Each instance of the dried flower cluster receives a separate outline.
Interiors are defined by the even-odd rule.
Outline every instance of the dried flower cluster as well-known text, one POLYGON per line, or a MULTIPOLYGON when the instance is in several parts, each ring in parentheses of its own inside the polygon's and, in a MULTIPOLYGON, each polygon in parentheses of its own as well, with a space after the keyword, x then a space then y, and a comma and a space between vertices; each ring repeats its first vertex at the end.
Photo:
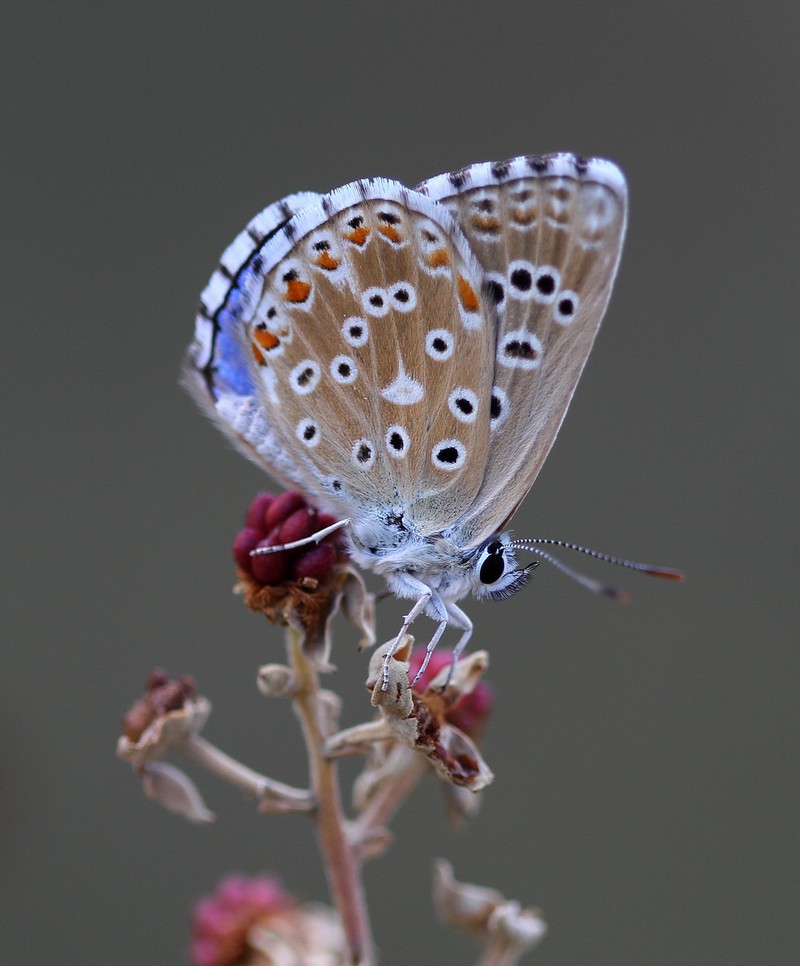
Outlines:
POLYGON ((329 660, 331 648, 330 625, 340 606, 362 635, 360 646, 365 647, 375 644, 373 599, 367 592, 362 577, 348 564, 339 532, 334 532, 316 544, 312 543, 299 548, 252 556, 252 550, 283 545, 305 539, 336 522, 333 517, 319 513, 297 492, 287 491, 277 496, 262 492, 252 501, 245 518, 245 527, 237 533, 233 546, 233 555, 239 569, 239 588, 251 609, 262 613, 273 623, 291 627, 303 634, 304 652, 314 660, 319 670, 332 670, 329 660))
POLYGON ((261 493, 253 500, 246 514, 245 526, 236 536, 233 546, 233 556, 240 569, 262 584, 277 585, 284 581, 310 578, 323 582, 330 576, 334 568, 344 557, 340 534, 334 533, 319 543, 300 548, 264 555, 250 556, 253 549, 280 546, 304 539, 336 522, 335 517, 318 513, 299 492, 287 491, 276 497, 268 493, 261 493))

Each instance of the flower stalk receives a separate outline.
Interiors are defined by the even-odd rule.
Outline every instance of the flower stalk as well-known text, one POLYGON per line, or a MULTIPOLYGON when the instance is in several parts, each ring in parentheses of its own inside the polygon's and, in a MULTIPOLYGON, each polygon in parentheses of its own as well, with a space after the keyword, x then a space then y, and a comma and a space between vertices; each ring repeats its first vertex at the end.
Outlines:
POLYGON ((316 802, 314 817, 317 835, 335 908, 339 914, 349 950, 349 963, 370 966, 375 962, 373 945, 359 863, 347 833, 347 824, 342 809, 335 762, 324 754, 326 736, 317 670, 304 653, 302 636, 291 626, 287 631, 290 654, 296 687, 294 702, 301 724, 309 760, 311 788, 316 802))
POLYGON ((296 788, 263 775, 236 760, 198 734, 193 734, 180 749, 185 755, 222 779, 238 787, 247 794, 260 799, 262 811, 270 812, 309 811, 313 806, 313 795, 309 790, 296 788))

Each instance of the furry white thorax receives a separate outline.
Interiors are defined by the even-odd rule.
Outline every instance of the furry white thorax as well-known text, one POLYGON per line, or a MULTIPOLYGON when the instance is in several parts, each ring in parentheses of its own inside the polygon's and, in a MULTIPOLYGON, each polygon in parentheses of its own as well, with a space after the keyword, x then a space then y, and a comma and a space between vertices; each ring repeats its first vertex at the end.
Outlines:
POLYGON ((510 535, 505 533, 493 535, 476 548, 468 549, 459 546, 445 534, 423 535, 375 520, 354 520, 349 532, 352 557, 358 565, 384 576, 392 592, 399 597, 413 600, 419 597, 419 583, 424 584, 445 603, 453 603, 472 593, 476 598, 486 597, 507 585, 516 566, 510 535), (478 566, 481 549, 494 540, 502 545, 506 573, 491 586, 480 581, 478 566))

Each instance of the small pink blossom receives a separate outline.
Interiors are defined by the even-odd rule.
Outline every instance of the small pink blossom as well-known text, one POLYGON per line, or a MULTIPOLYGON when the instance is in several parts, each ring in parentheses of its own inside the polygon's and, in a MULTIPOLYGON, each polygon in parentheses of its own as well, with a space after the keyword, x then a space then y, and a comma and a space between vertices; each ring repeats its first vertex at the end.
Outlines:
POLYGON ((285 891, 277 880, 269 876, 247 877, 240 875, 230 875, 221 881, 215 893, 198 901, 193 914, 190 959, 192 966, 239 966, 246 962, 250 966, 299 966, 312 963, 316 966, 340 966, 344 961, 344 944, 342 931, 333 911, 324 906, 299 903, 285 891))
POLYGON ((221 881, 215 893, 198 901, 193 912, 191 955, 192 966, 232 966, 242 960, 248 949, 247 935, 252 926, 259 921, 283 914, 296 905, 276 880, 266 876, 250 878, 240 875, 230 875, 221 881))

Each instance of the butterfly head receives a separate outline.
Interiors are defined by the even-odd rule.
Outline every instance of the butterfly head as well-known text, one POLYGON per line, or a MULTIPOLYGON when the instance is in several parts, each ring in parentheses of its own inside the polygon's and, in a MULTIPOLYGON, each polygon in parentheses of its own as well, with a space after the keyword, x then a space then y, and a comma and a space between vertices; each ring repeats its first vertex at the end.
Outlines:
POLYGON ((526 585, 533 571, 538 565, 538 561, 524 567, 518 567, 513 542, 508 534, 494 534, 472 553, 470 559, 472 570, 472 594, 479 599, 502 600, 510 597, 526 585))

